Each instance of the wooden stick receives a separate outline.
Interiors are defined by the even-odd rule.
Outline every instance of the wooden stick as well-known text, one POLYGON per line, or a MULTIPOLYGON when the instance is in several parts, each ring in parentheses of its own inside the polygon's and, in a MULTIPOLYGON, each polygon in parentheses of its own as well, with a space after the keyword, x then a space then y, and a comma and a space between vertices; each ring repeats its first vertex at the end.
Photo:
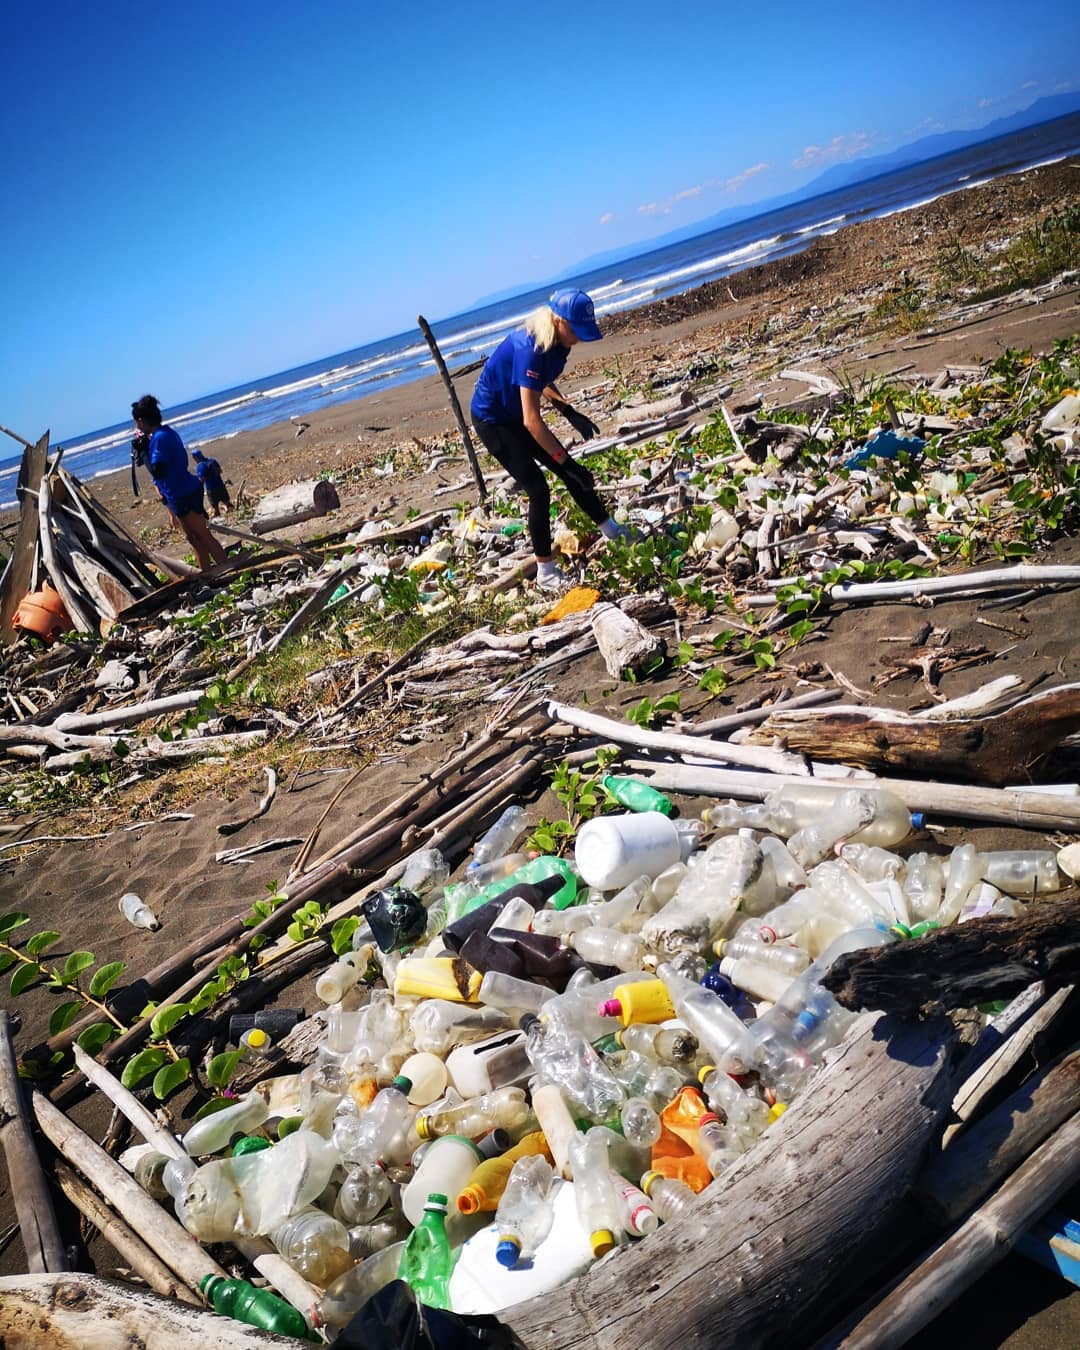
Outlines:
POLYGON ((840 696, 840 692, 832 689, 816 689, 801 695, 796 695, 780 704, 774 703, 729 714, 701 722, 682 725, 683 734, 694 736, 705 735, 718 731, 728 731, 739 727, 764 721, 775 712, 815 706, 836 701, 840 696))
MULTIPOLYGON (((11 620, 19 603, 30 588, 39 529, 39 515, 32 498, 22 495, 18 528, 0 584, 0 641, 11 643, 17 635, 11 620)), ((48 457, 49 432, 46 432, 34 446, 27 447, 24 452, 18 479, 18 486, 37 492, 48 457)))
POLYGON ((417 323, 429 347, 447 391, 456 422, 460 431, 480 502, 486 501, 487 489, 481 472, 468 428, 464 418, 456 392, 435 337, 424 315, 417 315, 417 323))
POLYGON ((93 732, 103 728, 125 725, 194 707, 206 693, 205 689, 197 688, 183 692, 124 706, 112 706, 99 713, 91 714, 63 713, 52 721, 51 726, 58 731, 77 733, 93 732))
POLYGON ((310 1344, 293 1338, 275 1335, 211 1312, 199 1310, 132 1287, 81 1273, 61 1276, 21 1276, 0 1278, 0 1342, 14 1350, 37 1346, 86 1350, 128 1350, 129 1346, 150 1350, 175 1350, 179 1347, 206 1346, 224 1350, 310 1350, 310 1344))
MULTIPOLYGON (((1075 830, 1080 826, 1080 803, 1048 793, 988 788, 876 776, 857 780, 860 785, 889 789, 911 809, 949 817, 989 821, 1025 828, 1075 830)), ((699 795, 760 800, 786 783, 805 783, 805 779, 739 770, 728 770, 630 759, 625 766, 628 771, 644 775, 655 787, 699 795)), ((849 780, 836 780, 849 787, 853 784, 849 780)))
POLYGON ((552 700, 547 705, 547 713, 553 722, 563 722, 614 742, 646 749, 721 761, 731 764, 752 766, 772 772, 796 776, 807 773, 804 761, 799 757, 765 747, 729 744, 676 733, 652 731, 552 700))
POLYGON ((51 532, 51 498, 48 473, 42 475, 38 491, 38 514, 39 522, 38 537, 45 565, 53 584, 60 595, 70 618, 80 633, 96 633, 96 625, 88 611, 83 607, 82 598, 78 595, 57 554, 51 532))
POLYGON ((1080 1178, 1080 1111, 1074 1115, 1015 1172, 1005 1184, 958 1229, 930 1253, 876 1306, 843 1334, 829 1336, 822 1345, 847 1350, 893 1350, 907 1343, 978 1279, 1006 1256, 1022 1233, 1080 1178))
POLYGON ((1080 1049, 1072 1049, 1044 1068, 964 1133, 961 1142, 933 1156, 916 1183, 915 1196, 922 1210, 942 1228, 956 1223, 1076 1111, 1080 1098, 1080 1049))
POLYGON ((1009 587, 1071 585, 1080 584, 1080 567, 1067 565, 1018 564, 1012 567, 971 571, 951 575, 900 581, 864 583, 842 583, 825 588, 825 595, 831 599, 856 602, 869 600, 907 598, 917 595, 944 595, 965 593, 976 594, 1009 587))
POLYGON ((56 1178, 61 1190, 71 1202, 99 1231, 122 1258, 154 1292, 201 1309, 203 1305, 119 1216, 110 1209, 101 1198, 65 1165, 56 1167, 56 1178))
POLYGON ((7 1011, 0 1010, 0 1141, 5 1157, 11 1189, 28 1269, 31 1273, 64 1271, 69 1268, 60 1236, 50 1194, 32 1136, 24 1098, 17 1072, 11 1033, 11 1020, 7 1011))
POLYGON ((61 1153, 92 1183, 137 1233, 150 1243, 161 1259, 197 1294, 201 1280, 208 1274, 225 1275, 225 1271, 211 1259, 190 1234, 143 1190, 110 1156, 40 1092, 34 1089, 31 1102, 39 1127, 61 1153))

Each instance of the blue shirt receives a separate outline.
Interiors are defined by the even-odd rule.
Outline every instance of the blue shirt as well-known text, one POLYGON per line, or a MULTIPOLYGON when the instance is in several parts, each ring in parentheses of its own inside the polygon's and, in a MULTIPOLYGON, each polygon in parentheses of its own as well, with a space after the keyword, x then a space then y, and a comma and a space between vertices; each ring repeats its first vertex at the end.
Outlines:
POLYGON ((201 499, 202 487, 197 477, 189 471, 187 451, 179 435, 169 426, 163 425, 151 433, 147 464, 158 490, 168 507, 175 512, 177 504, 197 493, 201 499))
POLYGON ((569 349, 557 343, 546 352, 539 352, 531 335, 523 328, 511 332, 489 356, 478 380, 471 403, 471 415, 479 420, 495 423, 524 422, 520 393, 521 388, 543 390, 561 375, 569 355, 569 349))
POLYGON ((219 462, 211 457, 205 457, 200 461, 196 461, 195 474, 203 485, 209 489, 219 488, 222 484, 222 475, 219 462))

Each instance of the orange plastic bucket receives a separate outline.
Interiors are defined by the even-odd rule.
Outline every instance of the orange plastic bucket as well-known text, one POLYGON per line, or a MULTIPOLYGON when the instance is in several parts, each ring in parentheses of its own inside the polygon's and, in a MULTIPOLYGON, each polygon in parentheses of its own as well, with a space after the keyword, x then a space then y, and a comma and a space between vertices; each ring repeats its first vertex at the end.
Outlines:
POLYGON ((74 626, 58 592, 46 583, 41 590, 27 594, 20 602, 13 617, 14 626, 37 635, 47 644, 51 644, 60 633, 71 630, 74 626))

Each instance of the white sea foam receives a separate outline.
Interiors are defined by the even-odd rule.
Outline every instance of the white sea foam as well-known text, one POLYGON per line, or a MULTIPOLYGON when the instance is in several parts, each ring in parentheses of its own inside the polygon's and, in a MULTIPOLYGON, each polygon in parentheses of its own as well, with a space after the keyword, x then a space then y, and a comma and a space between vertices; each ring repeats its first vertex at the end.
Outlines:
POLYGON ((795 231, 795 235, 802 236, 814 233, 823 229, 827 226, 842 224, 847 218, 847 214, 842 214, 832 217, 820 222, 807 226, 795 231))

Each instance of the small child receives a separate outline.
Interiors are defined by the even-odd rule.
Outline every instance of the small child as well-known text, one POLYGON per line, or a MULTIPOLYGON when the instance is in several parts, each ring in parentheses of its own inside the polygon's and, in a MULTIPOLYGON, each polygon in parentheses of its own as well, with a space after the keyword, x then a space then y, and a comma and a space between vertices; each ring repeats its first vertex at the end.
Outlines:
POLYGON ((216 459, 205 456, 201 450, 196 449, 191 452, 195 463, 195 473, 205 490, 215 518, 221 513, 223 508, 228 508, 232 505, 230 496, 224 482, 220 465, 216 459))

